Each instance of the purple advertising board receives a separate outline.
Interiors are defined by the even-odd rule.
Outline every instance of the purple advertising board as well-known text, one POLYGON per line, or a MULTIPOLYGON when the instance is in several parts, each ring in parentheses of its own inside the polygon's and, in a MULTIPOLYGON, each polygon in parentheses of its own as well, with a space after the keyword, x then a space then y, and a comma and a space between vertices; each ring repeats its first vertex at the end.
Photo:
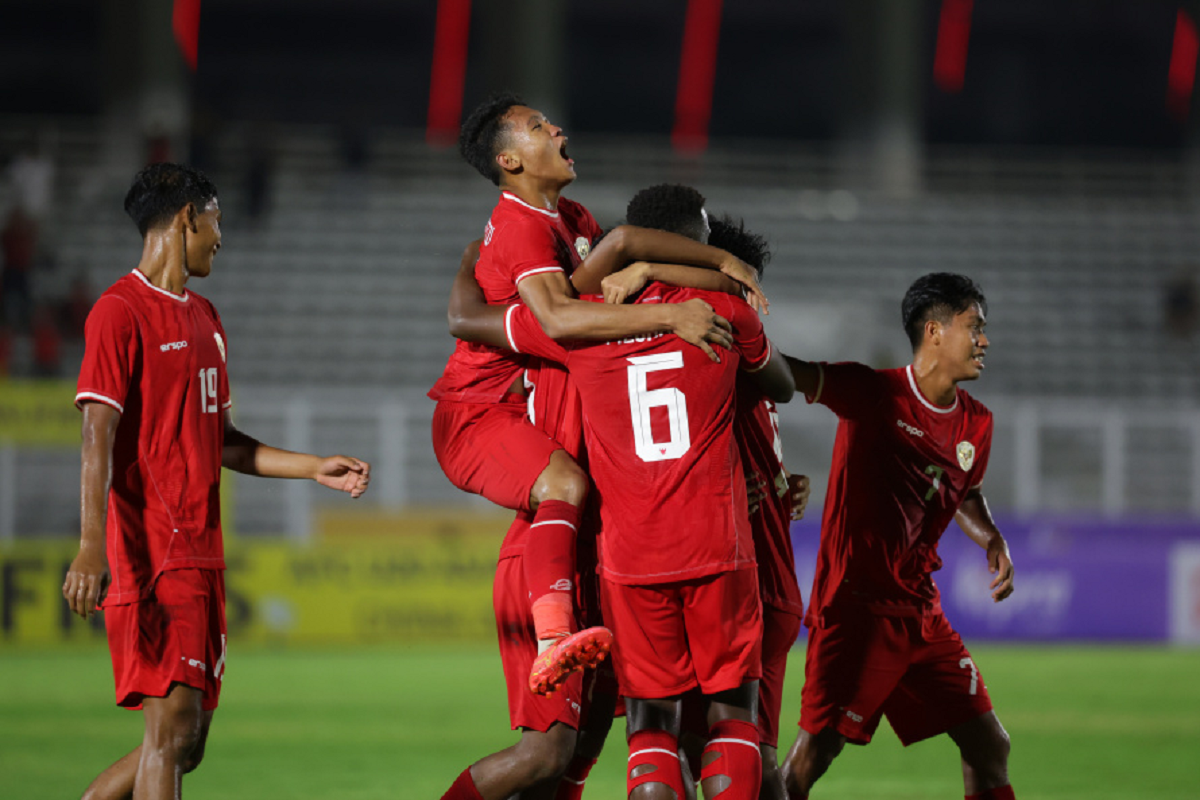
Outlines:
MULTIPOLYGON (((1028 640, 1087 640, 1164 641, 1172 637, 1173 555, 1181 543, 1200 543, 1200 523, 1194 520, 1153 522, 1039 517, 1025 520, 1006 518, 997 520, 1008 541, 1016 570, 1015 592, 1005 602, 993 603, 988 586, 992 580, 983 551, 953 524, 942 537, 939 549, 944 565, 934 577, 941 591, 943 608, 954 627, 967 639, 1028 640)), ((819 521, 812 519, 793 524, 792 533, 799 580, 808 601, 819 540, 819 521)))

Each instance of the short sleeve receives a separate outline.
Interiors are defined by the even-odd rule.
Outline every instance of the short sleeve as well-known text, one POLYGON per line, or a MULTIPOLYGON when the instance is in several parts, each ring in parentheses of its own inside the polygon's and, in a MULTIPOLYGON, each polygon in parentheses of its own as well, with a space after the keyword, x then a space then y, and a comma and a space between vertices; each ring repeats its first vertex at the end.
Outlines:
POLYGON ((982 486, 988 465, 992 441, 993 425, 993 420, 989 411, 977 452, 974 467, 970 479, 970 488, 977 488, 982 486))
POLYGON ((810 403, 821 403, 829 408, 840 417, 850 418, 859 416, 875 408, 886 393, 885 379, 875 370, 863 364, 851 362, 833 364, 819 363, 821 377, 816 394, 808 399, 810 403))
POLYGON ((112 295, 101 297, 90 312, 85 325, 85 351, 78 382, 75 403, 80 409, 85 402, 102 402, 122 413, 135 366, 140 356, 140 341, 137 322, 132 311, 124 300, 112 295))
POLYGON ((546 335, 533 312, 523 304, 515 304, 508 307, 505 317, 505 328, 509 343, 514 352, 536 356, 560 363, 565 363, 569 352, 564 347, 546 335))
POLYGON ((222 361, 221 369, 219 371, 218 402, 221 410, 229 409, 232 405, 230 385, 228 375, 228 358, 229 350, 228 341, 219 315, 213 307, 212 311, 215 325, 219 339, 218 347, 222 361))
POLYGON ((561 244, 551 226, 536 219, 525 217, 509 223, 502 235, 497 235, 493 245, 497 250, 493 257, 494 263, 504 265, 504 270, 515 287, 524 279, 537 274, 565 271, 561 256, 561 244))
POLYGON ((734 347, 741 359, 741 369, 746 372, 756 372, 764 368, 771 357, 772 345, 766 335, 757 312, 742 299, 726 295, 724 299, 727 310, 724 314, 729 320, 734 332, 734 347))

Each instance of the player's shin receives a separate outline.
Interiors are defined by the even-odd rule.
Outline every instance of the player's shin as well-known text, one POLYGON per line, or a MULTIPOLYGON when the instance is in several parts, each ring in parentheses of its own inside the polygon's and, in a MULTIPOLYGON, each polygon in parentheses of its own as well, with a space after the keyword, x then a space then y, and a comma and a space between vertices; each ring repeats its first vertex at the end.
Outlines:
POLYGON ((638 787, 648 784, 661 784, 675 793, 675 797, 681 800, 686 797, 679 757, 677 738, 666 731, 655 729, 645 729, 633 733, 629 740, 630 755, 628 760, 627 793, 631 799, 638 787))
POLYGON ((546 500, 539 504, 532 524, 523 564, 526 581, 532 601, 531 610, 541 653, 556 640, 575 631, 574 609, 575 542, 579 525, 580 509, 569 503, 556 500, 546 500))
POLYGON ((710 739, 702 755, 701 783, 705 798, 724 800, 757 800, 761 786, 762 772, 757 725, 741 720, 727 719, 717 722, 710 730, 710 739))

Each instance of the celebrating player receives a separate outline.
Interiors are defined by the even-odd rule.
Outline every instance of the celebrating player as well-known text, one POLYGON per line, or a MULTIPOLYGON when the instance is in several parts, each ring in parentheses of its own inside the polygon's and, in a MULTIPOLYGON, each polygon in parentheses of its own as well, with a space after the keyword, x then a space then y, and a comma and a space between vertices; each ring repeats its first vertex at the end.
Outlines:
POLYGON ((904 746, 946 732, 960 749, 966 797, 970 800, 1011 800, 1014 796, 1007 774, 1009 738, 998 719, 974 661, 943 613, 932 573, 941 567, 936 545, 952 518, 987 553, 993 599, 1000 602, 1013 592, 1013 566, 1006 541, 994 523, 981 490, 993 436, 992 414, 958 385, 980 377, 989 343, 985 332, 987 306, 982 290, 969 277, 939 272, 921 277, 909 288, 902 305, 903 324, 915 354, 906 368, 876 371, 860 364, 815 364, 789 358, 798 390, 837 413, 839 420, 813 591, 806 618, 809 634, 799 734, 782 767, 791 799, 804 798, 847 743, 867 744, 885 714, 904 746))
MULTIPOLYGON (((760 796, 764 800, 784 800, 785 790, 777 756, 778 730, 787 657, 799 633, 804 608, 795 570, 790 533, 790 520, 802 516, 809 495, 808 477, 790 475, 784 466, 776 407, 751 376, 743 372, 737 378, 734 432, 747 480, 750 503, 750 522, 758 568, 763 620, 762 677, 759 682, 758 728, 763 769, 760 796)), ((760 277, 770 254, 765 240, 727 216, 709 219, 702 194, 689 186, 659 185, 640 191, 627 206, 628 223, 674 231, 728 251, 753 266, 760 277)), ((617 302, 638 291, 646 278, 653 274, 670 282, 701 280, 710 283, 714 289, 737 290, 736 285, 720 276, 680 270, 675 267, 638 263, 605 279, 606 300, 617 302)), ((707 726, 695 711, 694 697, 686 697, 682 738, 695 775, 707 726)))
POLYGON ((221 239, 217 190, 199 171, 167 162, 147 167, 138 174, 123 204, 144 238, 143 253, 137 268, 111 286, 96 303, 86 323, 86 347, 75 404, 82 410, 81 546, 67 573, 62 592, 74 612, 86 618, 103 607, 119 706, 144 710, 143 743, 100 774, 87 789, 84 798, 179 798, 183 775, 199 765, 225 673, 224 561, 219 502, 220 467, 268 477, 309 478, 357 498, 368 488, 369 464, 343 455, 326 458, 267 447, 237 429, 231 419, 224 330, 212 303, 184 287, 190 277, 208 277, 221 239))
MULTIPOLYGON (((574 633, 574 548, 588 485, 587 475, 560 445, 526 420, 521 372, 526 359, 486 346, 460 341, 444 372, 428 395, 438 402, 433 424, 434 451, 446 475, 458 487, 484 496, 502 506, 532 513, 522 565, 540 650, 529 677, 530 688, 542 694, 555 688, 574 668, 593 664, 606 653, 612 635, 599 626, 574 633)), ((608 307, 578 301, 569 279, 587 256, 601 229, 583 206, 560 196, 575 177, 574 161, 567 154, 567 136, 514 94, 494 95, 474 110, 462 126, 459 146, 465 159, 501 189, 501 197, 488 223, 475 273, 489 303, 506 304, 521 299, 553 338, 608 338, 670 330, 712 354, 705 337, 723 338, 711 309, 702 303, 640 308, 608 307)), ((759 301, 765 303, 751 270, 720 251, 690 243, 676 245, 675 257, 731 272, 746 281, 759 301)), ((652 248, 630 254, 631 258, 654 258, 660 254, 652 248)))

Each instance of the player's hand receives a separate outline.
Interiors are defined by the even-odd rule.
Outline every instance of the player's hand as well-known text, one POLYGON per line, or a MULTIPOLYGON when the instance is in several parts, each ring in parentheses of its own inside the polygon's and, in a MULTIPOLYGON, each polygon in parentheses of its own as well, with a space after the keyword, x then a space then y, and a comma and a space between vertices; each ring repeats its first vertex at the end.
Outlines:
POLYGON ((720 357, 709 343, 728 349, 732 347, 733 342, 732 329, 728 320, 715 313, 711 305, 697 297, 683 303, 674 305, 677 319, 672 331, 686 342, 702 349, 713 362, 720 363, 720 357))
POLYGON ((1001 536, 997 536, 988 544, 987 553, 989 572, 996 576, 992 581, 989 588, 993 590, 992 595, 994 602, 999 602, 1011 595, 1014 589, 1014 568, 1007 543, 1001 536))
POLYGON ((602 291, 605 303, 614 304, 624 303, 627 299, 640 291, 648 281, 650 269, 648 263, 639 261, 630 264, 624 268, 603 278, 601 282, 602 291))
POLYGON ((769 302, 760 285, 757 272, 749 264, 731 255, 722 264, 719 271, 746 287, 746 300, 755 310, 762 314, 769 314, 769 302))
POLYGON ((106 555, 101 548, 82 548, 68 569, 62 589, 63 595, 72 611, 85 619, 89 619, 95 612, 97 606, 106 597, 111 578, 106 555))
POLYGON ((788 475, 788 495, 791 505, 791 520, 796 521, 803 519, 811 492, 810 479, 803 475, 788 475))
POLYGON ((338 455, 321 460, 314 479, 323 486, 350 494, 352 498, 358 498, 366 491, 369 483, 370 463, 355 458, 338 455))
POLYGON ((764 499, 766 499, 768 491, 766 479, 761 474, 755 471, 746 474, 746 483, 749 513, 752 516, 758 512, 764 499))

